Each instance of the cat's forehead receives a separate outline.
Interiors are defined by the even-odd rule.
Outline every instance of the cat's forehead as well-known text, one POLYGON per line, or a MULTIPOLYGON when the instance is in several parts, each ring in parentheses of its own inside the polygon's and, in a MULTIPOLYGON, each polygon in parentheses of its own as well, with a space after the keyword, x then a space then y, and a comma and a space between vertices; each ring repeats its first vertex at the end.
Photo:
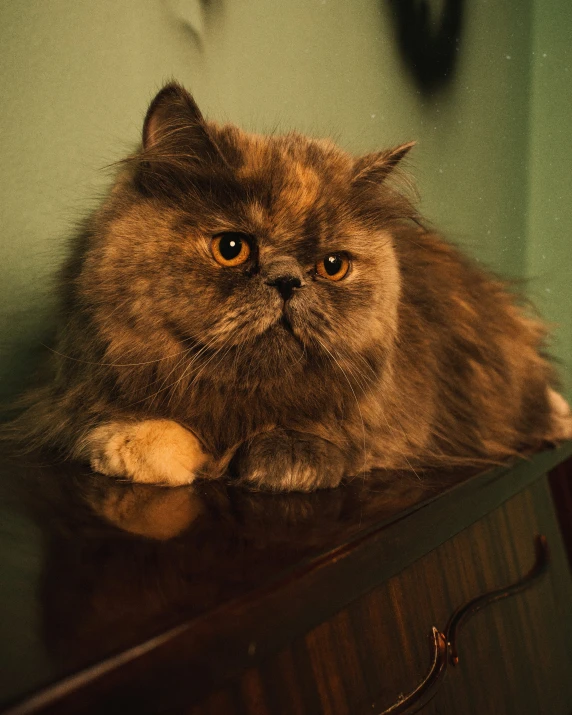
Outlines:
POLYGON ((315 174, 325 174, 334 171, 350 170, 354 160, 337 145, 326 139, 315 139, 293 132, 281 135, 266 135, 246 132, 233 125, 214 125, 215 134, 217 143, 222 144, 223 153, 230 163, 243 174, 261 174, 272 168, 281 168, 285 171, 291 170, 296 172, 301 167, 312 169, 315 174))
POLYGON ((352 165, 351 158, 329 141, 314 140, 295 134, 277 137, 269 137, 245 133, 234 129, 226 139, 232 146, 233 167, 237 178, 245 188, 244 195, 246 199, 244 208, 249 219, 255 226, 278 233, 297 235, 307 240, 318 235, 327 223, 330 227, 342 217, 352 165))

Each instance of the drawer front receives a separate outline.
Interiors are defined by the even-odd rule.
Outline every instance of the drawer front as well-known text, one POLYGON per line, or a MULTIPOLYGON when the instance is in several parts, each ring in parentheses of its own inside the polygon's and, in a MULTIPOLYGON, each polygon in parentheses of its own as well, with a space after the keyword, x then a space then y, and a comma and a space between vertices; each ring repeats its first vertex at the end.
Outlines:
MULTIPOLYGON (((434 677, 407 712, 448 713, 453 715, 568 714, 572 711, 572 583, 546 479, 542 479, 398 574, 276 654, 251 668, 187 712, 232 715, 360 715, 364 713, 402 712, 398 704, 420 685, 434 664, 434 677), (551 553, 546 573, 526 584, 526 588, 484 606, 466 618, 458 635, 458 664, 448 665, 444 678, 439 677, 439 638, 434 632, 444 631, 454 611, 478 596, 520 581, 535 563, 535 535, 545 534, 551 553)), ((448 655, 442 642, 441 655, 448 655)))

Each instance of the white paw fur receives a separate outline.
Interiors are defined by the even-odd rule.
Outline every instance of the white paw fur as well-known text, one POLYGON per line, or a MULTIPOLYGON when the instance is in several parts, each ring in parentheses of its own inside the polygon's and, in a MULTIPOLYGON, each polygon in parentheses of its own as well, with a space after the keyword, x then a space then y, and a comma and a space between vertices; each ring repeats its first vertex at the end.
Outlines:
POLYGON ((89 433, 86 440, 87 452, 92 468, 99 473, 126 478, 136 482, 176 486, 191 483, 199 470, 208 459, 196 437, 174 421, 163 419, 135 422, 111 422, 96 428, 89 433))
POLYGON ((560 394, 549 388, 548 393, 549 402, 552 409, 554 437, 555 440, 561 440, 572 439, 572 414, 569 406, 565 399, 560 394))

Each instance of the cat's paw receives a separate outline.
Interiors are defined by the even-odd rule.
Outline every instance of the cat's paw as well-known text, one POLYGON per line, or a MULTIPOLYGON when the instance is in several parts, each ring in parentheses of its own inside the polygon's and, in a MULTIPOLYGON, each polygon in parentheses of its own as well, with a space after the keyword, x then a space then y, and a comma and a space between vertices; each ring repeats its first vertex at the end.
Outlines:
POLYGON ((86 452, 93 470, 110 476, 124 477, 135 482, 175 486, 191 483, 208 458, 196 437, 174 421, 161 419, 136 422, 111 422, 96 428, 89 433, 86 440, 86 452))
POLYGON ((563 440, 572 439, 572 412, 567 402, 560 394, 549 388, 548 391, 548 397, 552 413, 553 433, 552 438, 557 441, 563 440))
POLYGON ((345 461, 342 452, 333 444, 313 435, 298 432, 282 430, 274 430, 259 435, 249 440, 240 447, 233 460, 232 467, 240 480, 260 488, 275 491, 299 491, 306 492, 321 488, 336 487, 344 476, 345 461))

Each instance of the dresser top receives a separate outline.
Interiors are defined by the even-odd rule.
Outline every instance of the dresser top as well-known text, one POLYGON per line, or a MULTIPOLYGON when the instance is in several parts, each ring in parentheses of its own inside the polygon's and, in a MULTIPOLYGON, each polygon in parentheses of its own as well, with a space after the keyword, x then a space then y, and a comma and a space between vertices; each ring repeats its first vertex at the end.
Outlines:
MULTIPOLYGON (((116 678, 141 682, 151 666, 154 681, 180 677, 179 667, 193 673, 193 688, 206 690, 223 678, 324 620, 355 598, 395 574, 503 502, 572 454, 572 443, 515 464, 482 472, 380 473, 365 480, 358 478, 338 488, 310 493, 273 494, 248 491, 224 480, 174 489, 128 484, 93 474, 84 465, 56 463, 45 456, 3 457, 0 472, 0 710, 12 706, 19 713, 49 710, 60 712, 80 692, 102 692, 116 678)), ((141 698, 151 697, 152 684, 141 684, 137 690, 141 698)))

